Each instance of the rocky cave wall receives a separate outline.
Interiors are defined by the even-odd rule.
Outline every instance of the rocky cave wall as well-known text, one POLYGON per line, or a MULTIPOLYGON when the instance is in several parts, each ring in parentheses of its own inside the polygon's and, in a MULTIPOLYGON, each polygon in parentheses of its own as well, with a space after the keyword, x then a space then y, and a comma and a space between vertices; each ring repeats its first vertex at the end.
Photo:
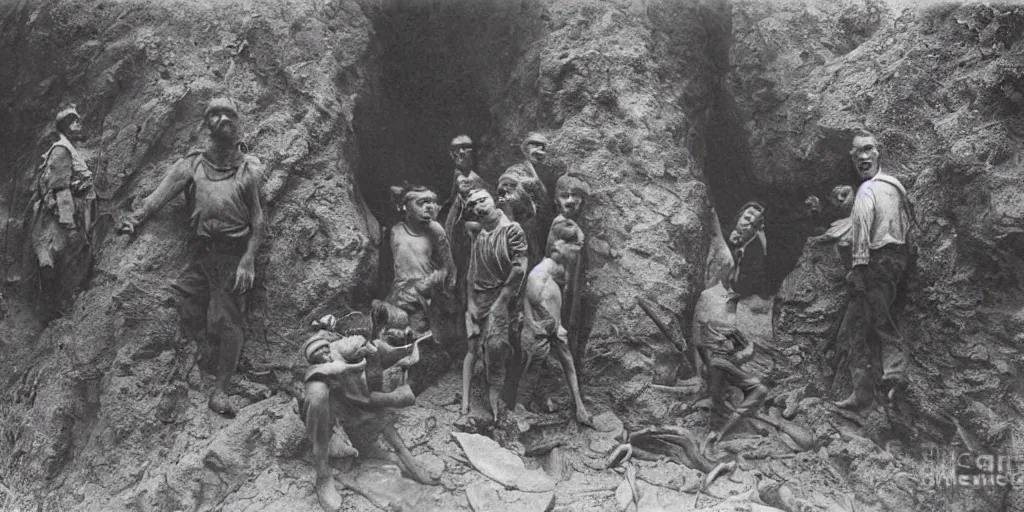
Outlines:
MULTIPOLYGON (((757 196, 769 202, 772 278, 782 283, 776 303, 775 338, 801 372, 779 383, 779 391, 810 382, 820 395, 841 396, 845 380, 826 355, 843 301, 842 270, 832 249, 804 245, 804 238, 830 219, 809 217, 801 210, 805 194, 823 195, 836 183, 853 183, 846 154, 854 125, 876 131, 885 149, 883 164, 909 186, 921 227, 921 253, 899 320, 914 356, 909 406, 890 423, 873 416, 863 428, 879 443, 897 440, 912 448, 963 443, 950 418, 956 418, 983 449, 1009 452, 1020 446, 1020 333, 1022 325, 1020 175, 1022 14, 1018 6, 941 5, 918 11, 899 11, 874 1, 808 2, 618 2, 537 0, 524 2, 215 0, 187 2, 73 0, 5 3, 0 9, 0 99, 0 133, 5 231, 5 276, 14 266, 26 191, 58 102, 77 100, 91 138, 83 147, 96 171, 102 211, 96 268, 70 314, 42 330, 26 301, 33 291, 5 284, 8 312, 0 324, 6 389, 0 401, 0 473, 21 503, 47 510, 243 508, 252 504, 298 510, 316 506, 309 493, 308 445, 290 400, 301 364, 296 348, 309 321, 324 313, 363 306, 374 292, 379 224, 392 222, 382 196, 391 181, 416 180, 446 191, 450 168, 445 151, 450 136, 466 130, 481 143, 481 175, 492 181, 518 157, 518 141, 531 129, 549 134, 553 163, 541 172, 549 184, 565 170, 587 175, 595 192, 586 215, 591 284, 598 312, 584 370, 589 399, 619 413, 630 428, 669 414, 674 405, 646 387, 654 374, 674 372, 672 350, 635 304, 642 295, 686 315, 701 285, 712 199, 725 220, 740 203, 757 196), (251 402, 234 421, 208 415, 201 393, 192 391, 183 418, 166 426, 152 416, 174 358, 175 316, 163 287, 184 266, 187 239, 182 204, 177 200, 148 222, 135 241, 111 234, 114 220, 157 183, 169 163, 204 140, 196 126, 206 99, 223 91, 240 100, 249 147, 268 165, 263 187, 270 220, 240 373, 242 395, 251 402)), ((911 505, 894 497, 896 479, 870 480, 864 467, 896 467, 874 458, 848 470, 850 487, 898 510, 911 505)), ((915 505, 971 507, 932 493, 915 505)), ((1006 506, 1006 496, 992 496, 991 507, 1006 506)))
MULTIPOLYGON (((1022 355, 1019 344, 1022 314, 1021 265, 1021 148, 1024 84, 1021 80, 1024 10, 1013 4, 938 4, 917 10, 892 9, 877 2, 857 0, 840 2, 738 2, 734 4, 733 70, 729 82, 750 142, 754 180, 824 197, 833 184, 856 183, 846 152, 855 127, 872 130, 882 143, 882 167, 902 180, 916 206, 920 255, 901 299, 898 321, 910 353, 912 387, 891 419, 873 414, 862 430, 881 445, 894 441, 919 458, 931 449, 947 455, 955 450, 988 453, 1018 453, 1023 433, 1018 419, 1024 414, 1020 385, 1022 355)), ((837 399, 849 392, 849 381, 833 342, 845 298, 844 269, 833 247, 808 244, 778 293, 774 316, 776 340, 783 348, 796 348, 792 362, 805 368, 800 385, 810 381, 822 395, 837 399)), ((1019 496, 1007 490, 916 493, 914 503, 893 501, 899 483, 870 480, 864 466, 849 475, 860 495, 872 496, 892 509, 1018 510, 1019 496)), ((832 219, 802 217, 804 234, 832 219)))
MULTIPOLYGON (((240 105, 245 141, 268 168, 262 182, 268 218, 268 238, 256 261, 261 276, 250 301, 248 341, 240 368, 250 383, 243 392, 253 401, 291 389, 301 361, 296 351, 302 330, 314 317, 357 300, 375 266, 379 227, 360 197, 354 179, 358 153, 352 125, 354 97, 364 84, 359 72, 373 57, 370 22, 355 2, 138 2, 57 1, 5 3, 3 11, 5 130, 4 181, 28 189, 50 116, 61 101, 78 101, 90 139, 84 146, 96 173, 102 211, 94 272, 69 313, 40 332, 22 298, 31 296, 33 290, 7 290, 12 308, 4 322, 4 482, 21 496, 36 492, 41 510, 106 509, 192 499, 196 504, 212 499, 195 467, 180 461, 185 448, 174 451, 175 438, 190 431, 188 424, 162 425, 151 415, 171 369, 176 320, 165 285, 182 270, 188 249, 187 217, 180 197, 149 220, 135 240, 114 235, 113 224, 139 197, 153 190, 170 164, 189 149, 206 143, 198 128, 205 102, 215 94, 231 94, 240 105), (182 464, 159 488, 149 488, 143 467, 182 464), (144 487, 118 504, 103 504, 129 481, 144 487), (194 498, 159 494, 175 489, 194 498)), ((13 247, 23 242, 16 227, 11 232, 13 247)), ((6 207, 19 214, 24 202, 6 207)))
MULTIPOLYGON (((450 171, 444 148, 453 133, 468 131, 483 143, 482 174, 491 181, 518 158, 518 143, 528 130, 547 132, 555 161, 543 173, 549 184, 566 169, 587 175, 595 189, 587 215, 591 284, 599 308, 585 371, 596 401, 625 412, 628 400, 645 391, 655 360, 666 360, 671 350, 635 304, 644 295, 686 315, 700 288, 707 245, 709 197, 703 178, 704 123, 722 71, 713 51, 722 52, 729 20, 724 3, 548 1, 478 3, 272 0, 181 2, 57 0, 8 3, 0 9, 3 116, 3 180, 17 191, 2 199, 12 247, 23 243, 20 213, 52 114, 61 102, 78 101, 90 139, 82 146, 97 175, 102 215, 94 272, 68 315, 41 329, 31 310, 32 289, 6 287, 9 310, 1 325, 6 388, 0 408, 3 479, 19 502, 45 510, 208 509, 229 505, 243 507, 251 493, 287 510, 314 506, 308 491, 261 495, 311 481, 303 430, 290 405, 301 363, 296 350, 310 321, 322 314, 363 306, 373 293, 379 226, 375 213, 385 220, 379 176, 424 181, 443 189, 450 171), (270 232, 257 260, 259 280, 250 302, 248 339, 239 368, 241 395, 251 403, 232 421, 212 416, 205 408, 197 372, 189 372, 186 407, 176 423, 163 425, 152 416, 175 358, 175 317, 165 286, 182 269, 188 252, 183 203, 177 199, 148 221, 134 240, 113 234, 114 222, 139 198, 155 188, 170 162, 205 141, 197 125, 206 99, 223 92, 234 96, 241 106, 246 141, 268 170, 263 183, 270 232), (400 45, 420 40, 420 53, 400 45)), ((654 407, 629 412, 632 422, 666 413, 661 400, 648 400, 654 407)), ((5 265, 13 269, 17 251, 7 250, 5 265)))

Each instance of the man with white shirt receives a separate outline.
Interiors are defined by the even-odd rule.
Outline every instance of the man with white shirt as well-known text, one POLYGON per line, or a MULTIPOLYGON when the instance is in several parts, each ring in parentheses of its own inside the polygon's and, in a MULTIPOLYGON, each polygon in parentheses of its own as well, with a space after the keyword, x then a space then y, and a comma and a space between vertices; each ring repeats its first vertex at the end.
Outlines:
POLYGON ((912 215, 906 190, 898 179, 881 171, 879 164, 879 145, 874 136, 865 131, 854 136, 851 155, 858 174, 864 181, 858 188, 851 215, 852 268, 846 279, 850 287, 850 300, 839 331, 840 343, 846 343, 850 351, 849 363, 853 379, 853 391, 847 399, 836 404, 841 407, 855 410, 870 406, 874 399, 872 382, 877 382, 880 372, 882 387, 894 390, 906 385, 905 360, 902 337, 892 317, 892 308, 898 287, 905 276, 910 255, 910 245, 907 237, 912 215))

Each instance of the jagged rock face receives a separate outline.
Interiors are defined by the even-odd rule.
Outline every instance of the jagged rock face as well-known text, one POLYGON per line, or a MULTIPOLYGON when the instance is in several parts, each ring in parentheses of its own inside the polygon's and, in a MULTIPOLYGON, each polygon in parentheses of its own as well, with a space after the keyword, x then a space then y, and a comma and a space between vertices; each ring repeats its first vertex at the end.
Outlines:
MULTIPOLYGON (((7 316, 2 325, 8 387, 1 410, 3 475, 20 505, 41 504, 44 510, 155 510, 243 508, 252 503, 295 510, 315 508, 303 430, 288 401, 302 368, 297 348, 310 321, 322 314, 365 305, 374 291, 379 227, 358 189, 370 132, 355 129, 386 117, 376 84, 387 78, 373 20, 406 2, 260 0, 150 3, 76 0, 6 4, 0 11, 3 114, 4 179, 24 191, 33 174, 48 121, 60 101, 78 101, 90 139, 82 145, 97 176, 102 212, 94 273, 71 313, 41 331, 28 314, 7 316), (257 261, 258 284, 250 300, 248 338, 240 366, 242 394, 255 403, 231 421, 207 412, 198 370, 190 368, 177 422, 165 426, 152 415, 179 351, 189 356, 195 347, 175 347, 176 317, 165 287, 184 267, 189 250, 184 201, 177 199, 151 218, 133 240, 114 234, 115 221, 138 199, 154 189, 171 163, 205 141, 198 124, 207 99, 226 92, 239 102, 245 140, 268 169, 262 184, 269 231, 257 261)), ((706 249, 709 201, 702 177, 703 126, 719 69, 706 41, 720 50, 726 22, 721 4, 569 2, 539 1, 520 4, 424 3, 436 14, 479 20, 461 51, 483 72, 481 86, 493 124, 478 129, 491 140, 480 172, 493 183, 504 168, 518 160, 517 144, 529 129, 548 132, 553 160, 543 176, 551 189, 557 173, 572 169, 587 176, 594 191, 586 215, 591 283, 598 309, 586 372, 597 389, 593 400, 624 408, 642 390, 654 360, 668 354, 667 343, 641 343, 656 331, 635 303, 641 294, 684 313, 696 299, 706 249), (507 37, 473 46, 501 28, 507 37)), ((658 399, 637 407, 637 418, 659 412, 658 399)), ((13 240, 20 241, 17 212, 10 218, 13 240)), ((16 197, 11 211, 20 212, 25 200, 16 197)), ((450 175, 449 168, 424 170, 450 175)))
MULTIPOLYGON (((1024 9, 1009 5, 943 5, 917 11, 883 12, 881 23, 870 22, 855 38, 809 37, 843 20, 845 15, 794 14, 777 6, 767 9, 762 2, 739 2, 734 9, 734 61, 744 67, 736 70, 733 89, 747 127, 755 173, 761 180, 823 196, 829 187, 853 179, 846 155, 854 126, 864 126, 878 135, 883 148, 882 167, 908 185, 919 223, 920 257, 910 279, 899 321, 912 356, 915 391, 909 394, 909 417, 896 416, 893 430, 875 432, 917 447, 934 442, 944 449, 960 440, 944 414, 953 415, 984 449, 996 453, 1012 451, 1022 433, 1012 419, 1024 412, 1018 384, 1021 356, 1017 341, 1024 304, 1020 298, 1020 253, 1022 174, 1019 139, 1024 132, 1019 115, 1024 89, 1020 74, 1024 9), (765 94, 774 100, 758 102, 765 94)), ((841 314, 841 300, 823 290, 842 290, 839 256, 808 246, 778 296, 776 326, 780 342, 801 344, 809 353, 829 341, 825 327, 841 314), (789 321, 815 311, 824 313, 817 325, 789 321)), ((861 12, 855 20, 871 21, 862 2, 829 3, 836 12, 861 12)), ((997 493, 980 493, 992 508, 1015 509, 997 493)), ((934 506, 946 510, 968 510, 978 503, 935 502, 934 506)), ((833 369, 819 366, 811 375, 828 375, 833 369)), ((849 389, 838 389, 826 390, 836 397, 849 389)))
POLYGON ((702 288, 703 263, 707 252, 710 202, 702 174, 702 156, 696 140, 703 136, 704 110, 712 98, 718 65, 709 49, 716 46, 714 28, 729 23, 720 3, 653 2, 642 9, 628 3, 610 7, 602 2, 549 2, 537 15, 547 20, 548 31, 518 60, 506 87, 511 91, 492 106, 492 117, 499 125, 496 147, 509 149, 489 156, 483 177, 493 180, 510 163, 522 158, 518 151, 519 141, 531 129, 548 131, 552 161, 542 172, 542 177, 553 191, 553 172, 562 168, 585 175, 593 191, 584 210, 582 225, 587 237, 588 283, 597 308, 583 374, 590 384, 606 384, 612 399, 631 419, 654 418, 641 403, 654 406, 660 399, 634 400, 648 382, 655 363, 674 358, 669 344, 637 305, 637 296, 652 299, 687 316, 702 288), (654 339, 648 346, 639 340, 654 339))
MULTIPOLYGON (((167 426, 157 423, 152 413, 171 368, 176 320, 165 286, 184 268, 188 250, 187 212, 180 197, 147 222, 135 240, 113 234, 113 222, 140 196, 152 192, 170 164, 191 148, 206 145, 198 125, 207 100, 215 94, 230 94, 239 103, 245 141, 267 168, 262 184, 269 233, 257 260, 258 284, 250 299, 248 339, 240 370, 255 384, 249 398, 266 398, 267 389, 290 390, 301 361, 297 349, 303 328, 338 301, 349 300, 371 284, 380 230, 356 191, 353 167, 358 160, 352 128, 353 95, 360 87, 359 78, 338 79, 371 56, 369 22, 355 2, 80 2, 24 2, 3 8, 4 96, 10 108, 4 133, 22 144, 5 145, 5 168, 20 171, 22 188, 30 181, 40 152, 34 146, 59 101, 77 100, 91 139, 84 144, 97 179, 103 217, 93 277, 69 314, 35 337, 6 338, 4 367, 12 382, 22 378, 21 400, 16 400, 17 384, 5 395, 5 481, 20 491, 38 490, 46 507, 67 510, 79 502, 72 490, 90 484, 82 509, 171 509, 153 486, 170 473, 170 487, 191 496, 176 498, 183 508, 210 506, 225 496, 230 486, 211 489, 200 463, 178 473, 164 456, 204 458, 205 448, 176 445, 198 431, 186 423, 167 426)), ((271 446, 251 439, 245 451, 232 456, 233 474, 249 476, 248 471, 265 466, 271 446)), ((302 438, 301 426, 290 424, 291 434, 302 438)), ((205 416, 201 401, 193 413, 205 416)))

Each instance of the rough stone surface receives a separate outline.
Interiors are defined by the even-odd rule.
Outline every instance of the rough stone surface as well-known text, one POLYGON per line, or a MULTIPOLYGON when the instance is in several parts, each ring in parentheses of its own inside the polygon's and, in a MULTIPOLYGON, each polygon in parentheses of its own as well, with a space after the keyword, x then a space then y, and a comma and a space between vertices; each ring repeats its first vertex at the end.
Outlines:
MULTIPOLYGON (((447 191, 450 167, 443 150, 453 134, 468 130, 481 144, 480 174, 491 181, 519 157, 518 142, 531 129, 550 136, 552 162, 540 171, 549 188, 565 170, 587 175, 594 193, 584 217, 595 322, 583 367, 585 399, 604 432, 576 426, 558 364, 538 363, 519 400, 544 416, 510 447, 550 437, 560 439, 555 497, 559 511, 606 510, 624 478, 603 465, 626 431, 664 422, 708 433, 700 394, 651 388, 652 375, 679 356, 635 303, 642 295, 688 318, 703 283, 713 201, 724 222, 740 203, 756 196, 769 201, 769 264, 774 284, 782 283, 772 318, 741 303, 740 328, 759 344, 752 367, 773 387, 769 399, 822 442, 819 450, 794 453, 776 432, 759 424, 742 424, 718 447, 720 456, 740 459, 749 469, 721 479, 696 501, 697 509, 756 509, 749 492, 759 489, 769 507, 799 502, 816 509, 913 510, 1021 510, 1020 497, 995 490, 954 494, 923 488, 922 475, 947 473, 952 466, 922 457, 928 447, 1015 453, 1021 445, 1020 355, 1023 197, 1020 157, 1024 15, 1018 6, 982 3, 896 11, 873 0, 808 1, 530 0, 526 1, 298 0, 239 1, 43 0, 0 4, 0 129, 5 278, 23 245, 22 211, 50 118, 60 101, 78 101, 90 139, 81 147, 96 174, 102 211, 94 272, 68 316, 44 328, 32 312, 32 289, 4 285, 0 367, 7 377, 0 398, 0 476, 12 510, 317 510, 308 445, 292 399, 303 366, 296 349, 311 319, 364 306, 377 294, 379 224, 395 220, 383 196, 387 185, 413 179, 447 191), (240 102, 247 144, 269 169, 262 182, 270 227, 260 254, 238 387, 247 405, 233 421, 215 416, 204 405, 209 383, 192 367, 171 424, 152 416, 175 359, 175 315, 164 286, 183 269, 188 252, 183 200, 173 201, 131 241, 113 234, 115 219, 156 186, 170 162, 204 141, 197 124, 206 99, 226 91, 240 102), (913 389, 891 419, 880 411, 858 418, 837 413, 827 400, 844 392, 843 372, 832 377, 837 349, 829 341, 843 304, 842 265, 830 247, 803 245, 817 221, 803 213, 803 197, 852 181, 846 154, 852 124, 875 130, 886 149, 884 165, 909 186, 921 224, 921 254, 899 319, 914 354, 913 389)), ((397 428, 441 486, 418 489, 424 510, 470 511, 464 489, 490 482, 466 464, 450 434, 458 411, 459 376, 449 372, 399 416, 397 428)), ((638 461, 641 510, 693 510, 698 472, 662 462, 638 461)), ((398 488, 405 481, 389 466, 361 460, 344 475, 383 475, 398 488)), ((345 511, 376 510, 364 497, 344 490, 345 511)), ((533 471, 552 461, 524 457, 533 471)))
MULTIPOLYGON (((832 2, 797 12, 772 2, 740 2, 735 5, 733 59, 739 66, 731 78, 758 180, 822 197, 833 184, 856 183, 846 154, 854 127, 863 126, 877 134, 883 147, 882 167, 907 184, 916 211, 920 257, 911 273, 897 319, 912 357, 912 386, 891 418, 871 413, 860 431, 880 446, 901 445, 914 460, 898 456, 887 464, 907 464, 917 479, 952 470, 949 465, 924 469, 918 465, 930 448, 944 454, 969 448, 997 453, 1018 451, 1022 432, 1009 418, 1020 418, 1021 389, 1016 383, 1022 357, 1017 341, 1022 306, 1018 284, 1022 275, 1019 259, 1021 225, 1021 109, 1024 87, 1020 75, 1024 10, 1013 4, 945 4, 914 10, 888 10, 869 2, 832 2), (830 24, 858 28, 853 31, 819 31, 830 24), (759 103, 762 93, 776 100, 759 103)), ((849 393, 849 382, 833 337, 845 300, 842 263, 832 248, 807 245, 776 299, 776 340, 795 364, 806 363, 802 379, 816 383, 831 399, 849 393)), ((971 491, 952 500, 924 484, 912 503, 905 491, 868 491, 866 484, 913 488, 905 477, 890 478, 889 469, 867 458, 851 466, 850 482, 860 498, 873 493, 873 506, 896 509, 1011 510, 1021 507, 1018 499, 1000 489, 971 491)), ((809 233, 811 220, 804 217, 802 235, 809 233)))

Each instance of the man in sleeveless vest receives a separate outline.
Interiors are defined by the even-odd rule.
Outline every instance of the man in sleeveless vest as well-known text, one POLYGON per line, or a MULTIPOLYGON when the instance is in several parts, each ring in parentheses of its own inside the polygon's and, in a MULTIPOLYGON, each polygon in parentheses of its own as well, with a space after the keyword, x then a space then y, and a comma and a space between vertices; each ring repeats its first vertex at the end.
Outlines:
POLYGON ((30 228, 31 250, 40 269, 41 297, 46 322, 56 318, 67 305, 77 289, 87 276, 91 263, 91 237, 96 219, 96 194, 93 187, 92 175, 84 159, 72 142, 83 140, 81 117, 74 106, 59 112, 56 117, 57 140, 43 156, 34 192, 30 228))
POLYGON ((154 192, 147 196, 140 207, 124 220, 120 228, 122 233, 131 234, 149 217, 182 191, 188 189, 193 207, 190 218, 199 246, 192 261, 172 286, 178 301, 181 335, 187 340, 197 340, 205 327, 207 343, 219 347, 219 362, 216 387, 208 402, 209 408, 231 418, 236 412, 228 397, 228 386, 236 368, 243 344, 246 294, 253 284, 255 257, 263 237, 264 216, 260 199, 259 182, 262 171, 260 160, 241 151, 239 114, 236 105, 230 98, 212 99, 204 114, 205 127, 210 131, 211 144, 206 150, 192 152, 176 162, 154 192))
POLYGON ((881 171, 879 164, 879 144, 872 134, 865 132, 855 135, 850 153, 858 174, 863 181, 857 190, 851 215, 852 270, 847 275, 850 292, 849 302, 838 333, 841 345, 849 348, 849 360, 854 388, 850 396, 836 405, 857 411, 874 403, 874 383, 879 382, 880 373, 882 388, 889 388, 889 394, 906 385, 905 362, 902 337, 893 319, 893 307, 899 285, 905 276, 910 256, 909 232, 912 215, 906 190, 897 178, 881 171))

